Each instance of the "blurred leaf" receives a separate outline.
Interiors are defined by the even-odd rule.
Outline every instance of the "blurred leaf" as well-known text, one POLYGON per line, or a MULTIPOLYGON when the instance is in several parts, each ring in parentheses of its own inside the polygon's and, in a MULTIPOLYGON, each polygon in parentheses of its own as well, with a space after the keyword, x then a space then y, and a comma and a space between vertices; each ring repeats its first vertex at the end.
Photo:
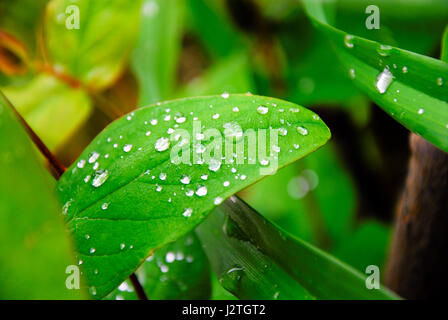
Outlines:
POLYGON ((391 229, 377 222, 372 221, 361 224, 352 234, 348 236, 340 243, 336 247, 332 253, 341 260, 351 265, 360 271, 365 272, 367 266, 371 265, 375 265, 381 268, 385 262, 388 242, 391 229))
POLYGON ((313 296, 269 257, 259 250, 255 244, 251 243, 245 234, 227 213, 229 206, 225 203, 222 207, 218 207, 198 228, 197 232, 221 285, 230 292, 241 299, 313 299, 313 296))
POLYGON ((217 1, 187 0, 192 26, 202 41, 204 45, 210 53, 217 57, 225 57, 236 51, 239 51, 244 45, 240 36, 236 29, 231 24, 228 17, 224 13, 221 8, 217 5, 217 1))
POLYGON ((34 56, 36 52, 37 48, 39 28, 41 24, 43 14, 47 0, 4 0, 0 2, 0 31, 4 31, 12 35, 25 45, 26 51, 30 56, 34 56))
MULTIPOLYGON (((377 290, 368 290, 365 285, 366 276, 313 246, 286 233, 264 218, 237 197, 232 197, 211 214, 198 229, 198 235, 204 243, 204 237, 201 233, 203 225, 208 224, 213 225, 215 232, 206 234, 208 241, 212 241, 217 237, 225 237, 227 246, 213 246, 209 249, 205 247, 213 268, 219 277, 223 277, 220 283, 240 296, 255 298, 266 298, 263 292, 269 289, 269 285, 265 287, 264 283, 271 279, 269 272, 271 270, 278 274, 279 279, 283 279, 283 274, 287 274, 290 278, 301 286, 317 299, 397 299, 396 295, 384 288, 377 290), (267 258, 276 264, 266 266, 265 270, 266 278, 261 275, 262 266, 258 265, 258 254, 262 258, 267 258), (237 255, 233 255, 235 249, 244 253, 237 255)), ((287 290, 276 293, 277 298, 292 296, 296 299, 305 297, 287 290)))
POLYGON ((154 250, 178 238, 194 228, 217 203, 261 178, 263 174, 272 173, 278 160, 278 167, 282 167, 310 153, 325 143, 330 137, 329 130, 318 116, 306 109, 282 100, 250 95, 226 95, 174 100, 139 109, 110 125, 87 147, 78 160, 59 180, 59 191, 67 209, 66 217, 68 226, 74 236, 77 249, 93 295, 100 299, 117 286, 154 250), (247 129, 255 130, 263 129, 270 138, 272 133, 283 132, 273 153, 259 134, 259 142, 248 147, 248 137, 235 141, 247 129), (243 149, 243 154, 223 152, 222 137, 223 131, 228 146, 236 145, 243 149), (202 146, 206 148, 203 159, 199 152, 201 141, 197 140, 199 131, 206 135, 202 146), (186 163, 175 164, 180 151, 187 156, 186 163), (191 163, 191 141, 194 147, 194 158, 191 163), (251 158, 247 163, 237 164, 244 161, 243 156, 251 158), (300 144, 298 150, 292 144, 300 144), (213 137, 213 142, 205 143, 213 137))
POLYGON ((241 52, 233 54, 228 57, 223 59, 216 63, 201 76, 201 77, 194 80, 176 94, 177 97, 184 97, 217 94, 224 92, 233 93, 242 93, 251 91, 253 87, 250 71, 249 59, 246 53, 241 52))
POLYGON ((334 145, 329 144, 323 148, 303 159, 305 169, 301 176, 307 180, 306 188, 310 189, 310 195, 315 201, 317 210, 314 214, 321 214, 324 223, 323 227, 330 237, 332 242, 336 243, 345 237, 353 227, 356 207, 356 191, 354 186, 347 171, 337 156, 334 145))
POLYGON ((314 1, 304 0, 308 13, 316 27, 327 35, 337 47, 341 60, 354 80, 355 84, 390 115, 410 130, 420 135, 443 150, 448 152, 448 64, 442 61, 374 42, 360 37, 349 35, 327 24, 321 1, 314 1))
MULTIPOLYGON (((136 274, 150 300, 179 299, 188 299, 192 300, 199 299, 205 300, 210 298, 211 290, 211 282, 209 264, 204 252, 199 241, 194 233, 190 233, 174 242, 169 244, 158 250, 143 262, 141 266, 137 269, 136 274)), ((120 300, 123 299, 137 299, 137 298, 128 279, 110 294, 107 298, 120 300)))
POLYGON ((356 192, 348 174, 336 155, 334 145, 330 143, 296 163, 281 170, 275 176, 270 176, 245 190, 241 195, 244 200, 265 216, 293 235, 317 245, 325 245, 329 243, 337 243, 346 236, 352 228, 356 206, 356 192), (266 194, 271 194, 268 200, 266 194))
POLYGON ((448 24, 447 27, 445 29, 445 31, 442 40, 442 49, 441 60, 447 62, 448 62, 448 24))
MULTIPOLYGON (((25 47, 23 43, 13 36, 0 30, 0 75, 4 77, 12 76, 17 75, 22 75, 26 74, 28 68, 26 64, 27 56, 27 52, 25 47)), ((12 80, 6 79, 10 82, 12 80)))
POLYGON ((50 149, 55 149, 65 142, 87 119, 91 111, 91 103, 87 94, 81 89, 74 89, 52 76, 42 74, 37 76, 28 83, 22 86, 10 86, 3 89, 4 93, 11 101, 37 134, 50 149))
POLYGON ((78 0, 75 4, 70 0, 52 0, 48 3, 45 18, 45 39, 49 58, 55 71, 69 76, 79 81, 90 88, 99 90, 108 86, 115 80, 121 71, 132 48, 138 30, 139 14, 142 1, 112 0, 78 0), (76 6, 79 10, 80 24, 79 29, 67 29, 66 24, 71 22, 73 12, 66 13, 67 7, 71 5, 76 6))
POLYGON ((258 0, 257 3, 262 11, 264 16, 270 19, 277 21, 282 22, 288 19, 297 9, 297 0, 285 0, 281 1, 275 0, 258 0))
POLYGON ((171 96, 174 87, 175 81, 177 62, 180 50, 181 36, 181 28, 183 24, 183 0, 144 0, 141 12, 140 32, 137 45, 133 53, 132 60, 133 69, 139 82, 140 90, 139 106, 142 106, 157 102, 171 96))
POLYGON ((245 200, 257 211, 261 213, 267 218, 273 221, 290 233, 307 241, 313 242, 315 235, 313 231, 312 218, 308 213, 305 202, 291 197, 289 186, 290 182, 300 173, 301 166, 299 161, 278 171, 275 175, 269 176, 244 190, 240 195, 245 200), (265 196, 269 194, 269 199, 265 196))
POLYGON ((297 35, 297 30, 292 27, 284 31, 281 36, 282 43, 288 57, 288 65, 286 77, 290 88, 289 99, 297 103, 306 105, 327 104, 344 104, 349 100, 360 95, 359 91, 353 84, 349 76, 341 65, 334 63, 335 52, 329 41, 325 37, 308 25, 303 25, 304 17, 300 16, 302 20, 300 27, 301 33, 297 35), (321 76, 325 73, 325 77, 321 76))
POLYGON ((2 178, 0 182, 0 240, 2 247, 0 254, 0 299, 78 299, 82 297, 80 290, 67 290, 66 285, 66 267, 73 264, 68 240, 63 228, 62 220, 59 214, 58 201, 53 193, 54 183, 48 174, 38 161, 27 136, 0 91, 0 147, 2 151, 0 155, 0 174, 2 178))

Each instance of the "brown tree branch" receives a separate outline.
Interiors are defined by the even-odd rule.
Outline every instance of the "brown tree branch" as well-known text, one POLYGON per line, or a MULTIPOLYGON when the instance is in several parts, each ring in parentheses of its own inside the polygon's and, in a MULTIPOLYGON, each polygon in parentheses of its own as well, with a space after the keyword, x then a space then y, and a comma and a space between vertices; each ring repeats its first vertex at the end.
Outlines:
POLYGON ((410 142, 412 154, 410 160, 408 174, 403 194, 397 210, 394 235, 386 273, 386 284, 404 298, 415 299, 440 298, 447 295, 446 290, 448 280, 445 274, 448 269, 448 260, 445 256, 448 246, 448 154, 440 150, 419 136, 411 134, 410 142))
POLYGON ((66 169, 58 160, 47 147, 26 121, 17 110, 14 106, 7 98, 7 97, 2 94, 5 100, 8 104, 26 130, 29 136, 35 145, 40 151, 48 161, 51 167, 51 172, 57 181, 63 173, 64 173, 66 169))

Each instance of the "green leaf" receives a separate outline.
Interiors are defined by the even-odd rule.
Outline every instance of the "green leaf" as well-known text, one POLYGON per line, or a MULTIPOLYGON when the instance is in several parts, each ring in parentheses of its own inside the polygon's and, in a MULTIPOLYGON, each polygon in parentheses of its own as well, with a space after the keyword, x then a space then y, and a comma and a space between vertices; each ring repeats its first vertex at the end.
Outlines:
MULTIPOLYGON (((202 249, 201 245, 194 232, 179 239, 175 242, 169 244, 158 250, 143 262, 136 274, 150 300, 181 299, 187 299, 191 300, 198 299, 209 299, 211 294, 211 283, 209 262, 202 249)), ((120 300, 138 299, 128 279, 122 284, 106 298, 120 300)))
POLYGON ((206 214, 224 199, 275 170, 277 161, 280 168, 310 153, 325 143, 330 137, 329 130, 318 116, 306 109, 282 100, 252 95, 224 95, 175 100, 139 109, 113 123, 97 136, 59 181, 59 191, 67 209, 66 216, 68 226, 73 234, 80 259, 92 291, 99 298, 105 296, 135 270, 140 263, 154 250, 184 235, 202 221, 206 214), (206 135, 202 143, 205 148, 203 165, 197 151, 202 150, 199 132, 206 135), (258 130, 258 146, 249 136, 247 129, 258 130), (244 151, 236 158, 230 148, 244 151), (185 162, 176 164, 180 152, 184 156, 185 162), (281 132, 277 143, 274 136, 281 132), (190 144, 194 146, 195 152, 191 151, 190 144), (264 141, 264 132, 268 138, 264 141))
POLYGON ((113 0, 80 0, 74 3, 70 0, 53 0, 48 3, 45 18, 45 41, 50 61, 57 72, 68 75, 89 87, 96 90, 104 88, 111 84, 120 73, 133 45, 137 34, 141 1, 113 0), (75 18, 74 11, 65 12, 70 5, 79 8, 79 29, 74 28, 69 29, 65 26, 72 23, 75 18))
POLYGON ((396 295, 384 288, 377 290, 370 290, 366 288, 365 282, 366 276, 313 246, 288 234, 264 218, 237 197, 233 196, 211 214, 198 229, 198 234, 202 241, 213 241, 214 237, 225 239, 225 246, 211 246, 209 250, 205 247, 213 268, 217 275, 222 278, 221 283, 237 295, 252 299, 267 298, 263 292, 272 288, 281 288, 275 296, 288 298, 301 299, 308 296, 301 295, 300 290, 296 292, 287 290, 284 284, 280 285, 286 274, 291 278, 290 282, 298 284, 312 296, 318 299, 397 299, 396 295), (258 262, 258 258, 271 260, 274 264, 266 265, 264 275, 258 272, 264 268, 258 262), (214 227, 214 234, 207 230, 207 234, 203 235, 203 226, 207 224, 214 227), (235 256, 235 250, 241 253, 235 256), (268 274, 272 270, 274 274, 268 274))
POLYGON ((181 31, 184 9, 182 0, 174 0, 170 1, 162 0, 145 0, 142 7, 141 14, 140 30, 137 44, 132 56, 132 66, 139 82, 140 92, 139 105, 143 106, 163 100, 167 97, 171 96, 175 81, 177 62, 180 50, 181 37, 182 35, 181 31))
POLYGON ((54 182, 39 162, 36 155, 24 130, 19 123, 0 91, 0 147, 2 151, 0 155, 0 174, 2 178, 0 182, 0 240, 2 247, 0 254, 0 299, 80 299, 83 293, 79 290, 68 290, 66 286, 66 268, 73 264, 68 237, 64 230, 58 202, 53 192, 54 182))
POLYGON ((91 104, 90 99, 86 93, 81 89, 74 89, 57 79, 48 75, 43 74, 36 77, 24 85, 20 86, 10 86, 3 89, 5 94, 12 102, 16 107, 20 113, 46 145, 51 149, 57 148, 73 135, 78 128, 86 121, 91 111, 91 104))
POLYGON ((225 289, 240 299, 255 299, 259 300, 276 299, 313 299, 312 295, 268 256, 258 249, 256 245, 250 242, 246 234, 241 230, 236 222, 226 213, 229 209, 226 203, 210 214, 208 218, 198 227, 197 232, 220 283, 225 289))
POLYGON ((444 151, 448 151, 448 64, 442 61, 348 34, 327 24, 327 20, 321 0, 304 0, 305 7, 315 26, 329 37, 336 47, 342 62, 358 87, 362 90, 391 116, 410 130, 420 135, 444 151))

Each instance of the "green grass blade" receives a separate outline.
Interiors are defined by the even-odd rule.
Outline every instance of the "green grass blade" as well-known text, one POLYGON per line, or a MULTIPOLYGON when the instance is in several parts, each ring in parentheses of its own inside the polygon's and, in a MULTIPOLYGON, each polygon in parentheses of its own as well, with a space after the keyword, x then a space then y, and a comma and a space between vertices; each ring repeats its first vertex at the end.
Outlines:
POLYGON ((197 229, 197 233, 203 245, 209 259, 221 285, 232 294, 241 299, 254 299, 258 300, 271 299, 301 299, 308 300, 314 297, 268 256, 258 249, 256 245, 246 240, 245 235, 227 213, 229 207, 225 204, 213 211, 197 229))
POLYGON ((327 24, 327 19, 324 11, 323 0, 304 0, 306 10, 316 27, 328 36, 336 47, 342 63, 346 68, 348 74, 353 78, 356 85, 391 116, 407 128, 423 137, 444 151, 448 151, 448 64, 442 61, 383 44, 368 40, 364 38, 348 34, 327 24))
MULTIPOLYGON (((275 269, 279 274, 278 282, 283 280, 283 272, 287 274, 312 296, 318 299, 397 299, 396 295, 384 288, 377 290, 370 290, 366 288, 365 282, 366 276, 328 254, 309 244, 290 235, 274 225, 251 208, 237 197, 232 197, 220 207, 216 209, 203 224, 207 224, 209 219, 213 221, 215 229, 215 236, 224 237, 230 245, 219 247, 211 247, 212 251, 205 248, 214 269, 218 276, 225 276, 230 271, 225 269, 237 265, 243 269, 232 285, 236 289, 233 294, 245 295, 253 295, 252 298, 259 298, 256 294, 263 290, 264 281, 251 279, 250 274, 255 274, 252 269, 261 270, 256 259, 252 262, 251 255, 259 254, 275 263, 275 269), (231 253, 242 247, 246 249, 241 256, 231 253), (223 228, 230 231, 223 233, 218 232, 223 228), (231 228, 226 227, 230 220, 231 228), (223 218, 225 214, 227 221, 223 218)), ((292 292, 284 291, 278 291, 277 296, 299 299, 305 298, 299 295, 291 296, 292 292)), ((202 224, 198 229, 198 233, 202 241, 202 224)), ((212 235, 208 234, 207 239, 211 241, 212 235)), ((266 271, 270 269, 269 265, 266 271)))

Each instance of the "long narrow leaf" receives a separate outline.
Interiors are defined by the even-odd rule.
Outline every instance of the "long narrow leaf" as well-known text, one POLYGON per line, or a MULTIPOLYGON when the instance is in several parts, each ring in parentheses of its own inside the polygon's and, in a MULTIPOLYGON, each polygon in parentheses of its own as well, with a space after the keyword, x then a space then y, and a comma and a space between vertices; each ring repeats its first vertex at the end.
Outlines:
POLYGON ((356 85, 391 116, 410 130, 420 135, 444 151, 448 151, 448 64, 442 61, 376 42, 344 32, 329 25, 326 16, 322 0, 303 0, 306 10, 315 26, 329 37, 336 47, 342 63, 346 68, 347 72, 353 79, 356 85))

